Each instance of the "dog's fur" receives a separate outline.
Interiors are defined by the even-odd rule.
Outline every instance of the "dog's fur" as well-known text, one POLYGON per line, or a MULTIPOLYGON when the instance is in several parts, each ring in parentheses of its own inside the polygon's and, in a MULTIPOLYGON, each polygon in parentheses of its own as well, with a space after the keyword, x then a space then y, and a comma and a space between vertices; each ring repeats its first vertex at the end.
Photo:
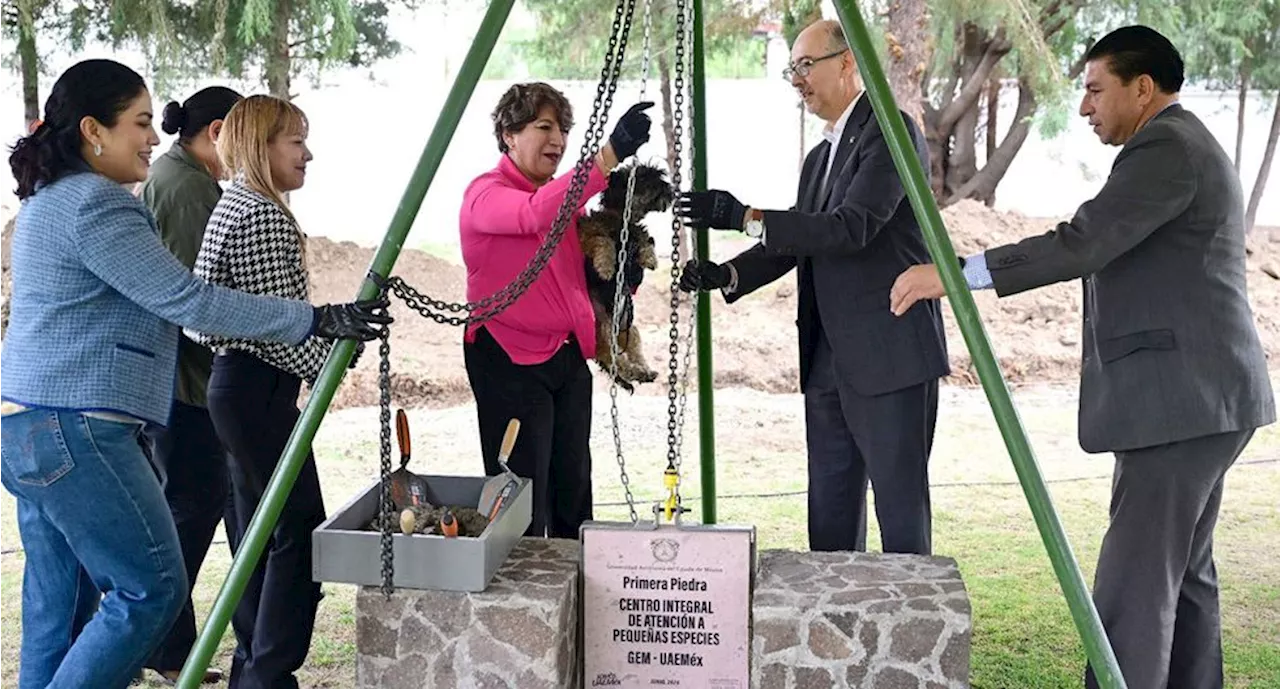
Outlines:
POLYGON ((600 208, 585 215, 578 223, 579 238, 586 261, 587 284, 596 319, 597 363, 606 374, 611 369, 612 357, 610 344, 617 280, 623 279, 623 310, 619 323, 616 383, 631 393, 634 382, 652 382, 657 376, 644 359, 638 330, 634 323, 633 291, 642 283, 644 271, 657 269, 657 255, 654 241, 641 221, 648 213, 668 210, 676 195, 661 168, 636 163, 626 262, 620 276, 616 265, 631 166, 618 166, 610 175, 607 189, 603 192, 600 208))

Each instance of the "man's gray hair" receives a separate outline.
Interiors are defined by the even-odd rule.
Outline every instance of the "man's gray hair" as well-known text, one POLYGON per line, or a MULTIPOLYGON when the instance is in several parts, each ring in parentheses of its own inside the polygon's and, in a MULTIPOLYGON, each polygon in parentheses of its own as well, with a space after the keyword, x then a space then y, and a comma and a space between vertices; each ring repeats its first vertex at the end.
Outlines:
POLYGON ((842 25, 839 21, 833 20, 828 20, 828 50, 831 52, 841 51, 849 48, 849 44, 845 36, 842 25))

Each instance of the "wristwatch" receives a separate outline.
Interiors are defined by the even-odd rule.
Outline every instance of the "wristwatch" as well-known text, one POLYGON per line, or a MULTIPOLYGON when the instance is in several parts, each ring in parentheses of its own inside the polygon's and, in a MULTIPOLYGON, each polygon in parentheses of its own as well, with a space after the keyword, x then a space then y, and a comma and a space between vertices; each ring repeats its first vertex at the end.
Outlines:
POLYGON ((749 208, 747 215, 747 219, 744 226, 744 233, 751 238, 758 239, 762 237, 764 228, 763 221, 763 211, 755 208, 749 208))

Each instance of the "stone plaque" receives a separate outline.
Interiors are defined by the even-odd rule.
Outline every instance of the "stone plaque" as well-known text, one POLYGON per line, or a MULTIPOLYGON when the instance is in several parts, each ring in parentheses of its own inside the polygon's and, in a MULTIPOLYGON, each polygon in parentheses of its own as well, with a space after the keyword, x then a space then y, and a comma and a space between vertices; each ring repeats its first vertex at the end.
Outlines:
POLYGON ((754 529, 729 527, 676 527, 644 528, 586 525, 583 529, 584 686, 590 689, 602 687, 683 687, 691 689, 748 689, 750 673, 750 617, 754 529))

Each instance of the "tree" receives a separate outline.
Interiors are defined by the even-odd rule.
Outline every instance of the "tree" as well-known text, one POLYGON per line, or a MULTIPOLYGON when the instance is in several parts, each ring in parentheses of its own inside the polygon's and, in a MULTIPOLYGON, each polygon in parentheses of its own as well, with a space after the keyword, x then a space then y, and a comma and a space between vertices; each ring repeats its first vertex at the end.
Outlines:
POLYGON ((886 75, 899 107, 907 113, 923 129, 925 125, 923 101, 919 96, 922 92, 923 80, 933 59, 934 45, 932 30, 932 20, 928 4, 923 0, 891 0, 884 12, 884 43, 886 75))
POLYGON ((0 10, 4 38, 15 40, 16 52, 5 56, 6 67, 16 70, 22 80, 24 116, 28 128, 40 117, 39 79, 44 70, 40 45, 60 46, 72 53, 81 51, 88 41, 115 43, 111 35, 145 37, 157 47, 157 53, 173 48, 173 35, 166 20, 170 5, 168 0, 134 0, 131 6, 112 0, 5 0, 0 10))
POLYGON ((1182 3, 1188 18, 1187 26, 1180 36, 1189 79, 1202 82, 1209 88, 1219 90, 1235 89, 1238 95, 1238 122, 1234 161, 1238 172, 1240 166, 1248 90, 1252 87, 1252 74, 1257 63, 1251 44, 1255 39, 1259 28, 1267 22, 1266 5, 1242 0, 1186 0, 1182 3))
POLYGON ((114 20, 108 38, 116 45, 131 43, 141 46, 153 62, 157 82, 188 80, 213 74, 260 79, 272 95, 291 100, 294 81, 301 76, 317 80, 326 70, 336 67, 367 67, 399 53, 403 46, 389 35, 389 16, 394 5, 416 8, 419 0, 218 0, 214 2, 168 2, 161 11, 155 7, 164 0, 103 0, 112 5, 114 20))
POLYGON ((28 128, 38 119, 40 114, 39 87, 40 58, 36 38, 43 21, 47 2, 40 0, 5 0, 2 9, 3 32, 6 39, 16 41, 16 54, 6 57, 7 66, 16 68, 22 79, 24 112, 25 122, 28 128))
POLYGON ((1188 47, 1185 58, 1189 78, 1202 81, 1210 88, 1235 90, 1238 94, 1236 139, 1234 157, 1236 169, 1240 173, 1249 90, 1254 89, 1276 94, 1271 126, 1261 162, 1246 209, 1246 230, 1252 230, 1280 137, 1280 0, 1270 0, 1246 2, 1242 0, 1185 0, 1183 10, 1186 18, 1183 44, 1188 47))
MULTIPOLYGON (((594 0, 526 0, 525 5, 537 18, 538 28, 533 39, 520 43, 518 49, 534 73, 550 78, 595 80, 599 78, 614 14, 609 4, 594 0)), ((756 74, 763 69, 764 49, 749 38, 763 13, 749 0, 708 0, 703 5, 706 14, 704 35, 708 71, 741 71, 744 60, 733 58, 759 51, 756 74)), ((655 62, 649 73, 658 78, 663 118, 662 125, 668 148, 667 155, 669 166, 674 169, 675 154, 673 72, 676 32, 674 0, 652 0, 651 53, 655 62)), ((644 25, 643 6, 638 2, 628 40, 623 77, 634 78, 640 75, 644 25)), ((685 57, 686 76, 691 70, 692 42, 685 57)), ((686 100, 685 129, 689 126, 688 109, 691 104, 686 100)))
POLYGON ((932 187, 937 201, 943 206, 971 197, 993 205, 996 189, 1029 134, 1033 119, 1042 106, 1050 109, 1062 100, 1066 76, 1072 80, 1082 72, 1085 43, 1075 20, 1087 0, 1009 0, 993 3, 950 0, 933 5, 936 46, 934 59, 921 84, 926 137, 929 145, 932 187), (994 114, 1006 83, 1017 90, 1017 104, 1013 119, 1003 139, 996 144, 994 114), (986 137, 986 162, 980 169, 977 154, 980 137, 986 137), (985 95, 986 123, 982 113, 985 95))

